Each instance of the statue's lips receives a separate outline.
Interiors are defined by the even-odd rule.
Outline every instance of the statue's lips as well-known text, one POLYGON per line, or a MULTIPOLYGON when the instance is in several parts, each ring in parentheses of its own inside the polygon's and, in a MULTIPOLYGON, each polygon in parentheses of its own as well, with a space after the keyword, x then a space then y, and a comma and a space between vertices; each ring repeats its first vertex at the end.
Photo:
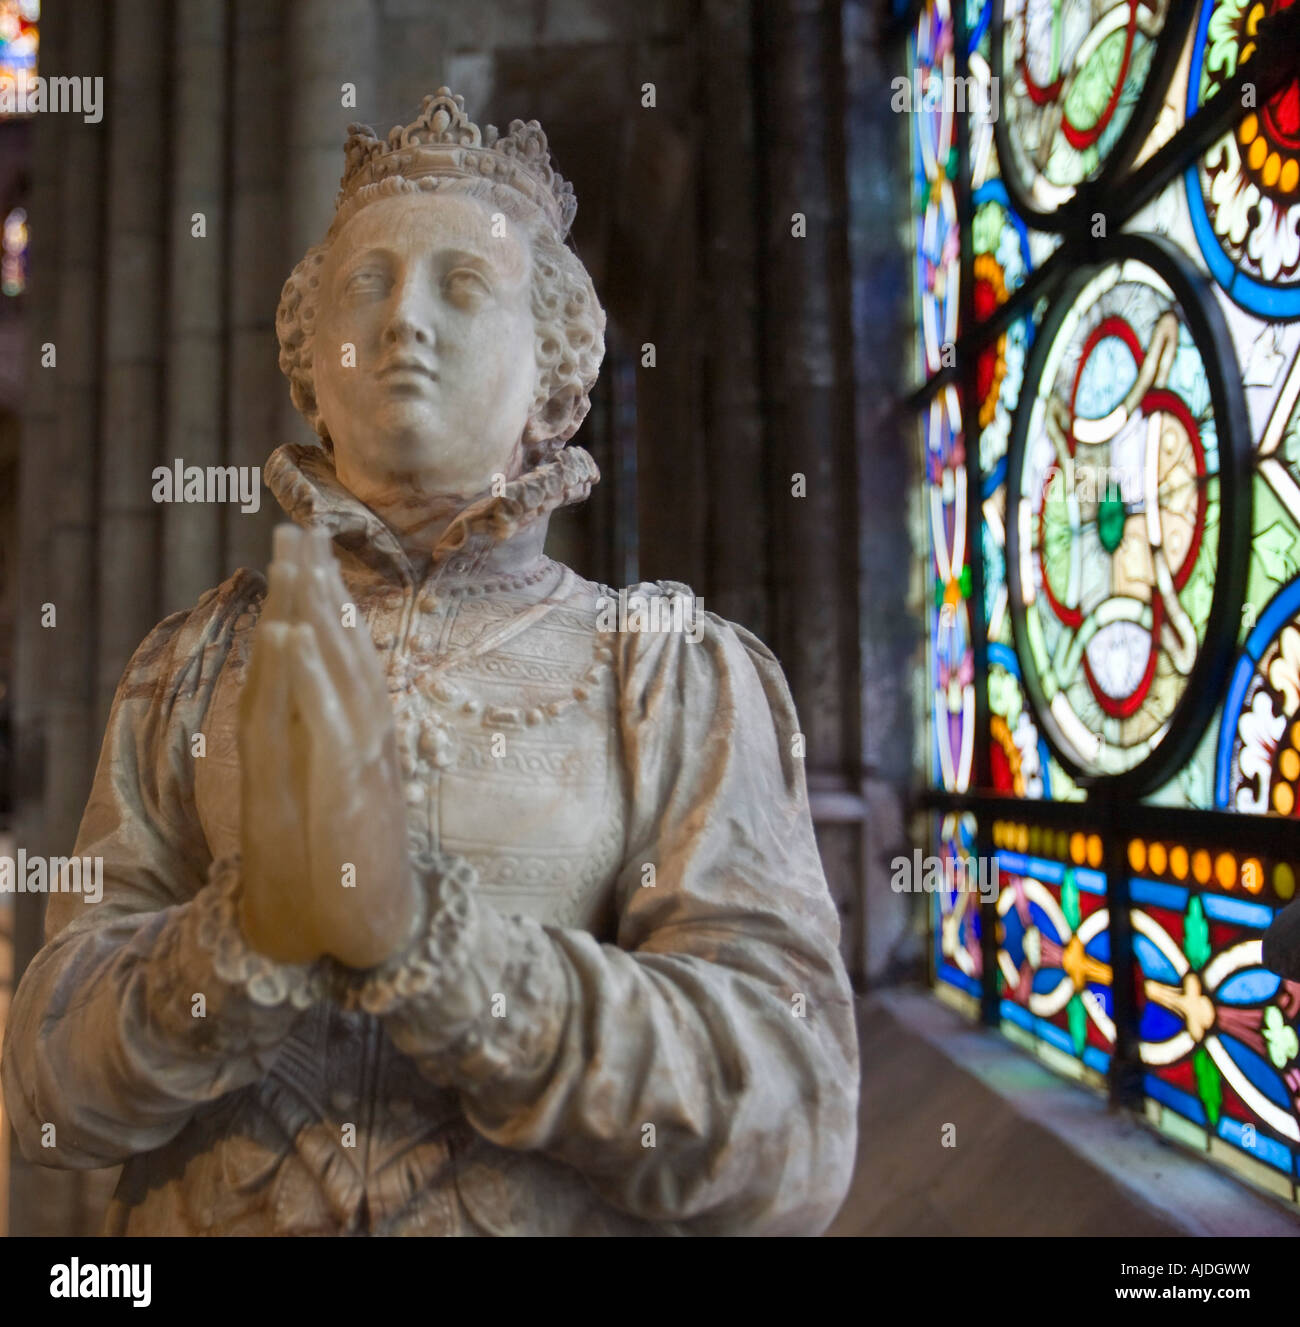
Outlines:
POLYGON ((437 371, 424 364, 416 361, 402 360, 388 365, 377 373, 378 380, 395 387, 418 387, 429 382, 436 383, 438 379, 437 371))

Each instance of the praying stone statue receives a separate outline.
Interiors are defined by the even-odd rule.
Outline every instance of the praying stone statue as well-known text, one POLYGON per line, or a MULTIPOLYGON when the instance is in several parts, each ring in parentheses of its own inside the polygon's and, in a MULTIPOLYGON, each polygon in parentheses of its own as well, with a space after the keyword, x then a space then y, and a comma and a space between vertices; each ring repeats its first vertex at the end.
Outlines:
POLYGON ((585 268, 564 241, 577 206, 536 121, 480 130, 446 88, 385 140, 353 125, 334 222, 288 278, 277 315, 281 365, 320 445, 284 445, 269 459, 264 479, 293 523, 277 529, 268 577, 244 570, 160 624, 136 651, 119 686, 75 852, 104 862, 102 899, 51 894, 44 943, 14 998, 2 1063, 5 1100, 24 1157, 68 1169, 124 1165, 106 1228, 120 1234, 818 1234, 828 1226, 847 1189, 855 1157, 858 1060, 851 992, 812 828, 792 699, 775 656, 749 632, 702 609, 681 583, 646 583, 621 596, 543 555, 549 513, 586 497, 599 474, 590 455, 573 445, 603 353, 604 315, 585 268))

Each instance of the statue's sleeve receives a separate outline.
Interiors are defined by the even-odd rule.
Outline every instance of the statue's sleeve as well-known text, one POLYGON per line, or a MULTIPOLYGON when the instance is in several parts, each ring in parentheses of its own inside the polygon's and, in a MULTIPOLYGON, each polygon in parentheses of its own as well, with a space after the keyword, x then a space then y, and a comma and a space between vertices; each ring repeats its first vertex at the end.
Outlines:
POLYGON ((177 1134, 199 1107, 263 1075, 277 1046, 314 993, 314 972, 273 963, 246 948, 236 922, 238 859, 213 862, 194 805, 194 763, 204 757, 195 745, 219 670, 229 652, 234 621, 262 580, 246 572, 157 626, 135 653, 118 687, 74 853, 84 859, 102 859, 102 898, 91 903, 84 893, 50 893, 44 946, 28 966, 13 999, 5 1035, 3 1081, 6 1106, 23 1155, 34 1163, 74 1168, 105 1166, 157 1148, 177 1134))
POLYGON ((386 1015, 390 1035, 435 1080, 459 1089, 468 1119, 478 1131, 503 1148, 539 1150, 581 1171, 607 1202, 635 1216, 692 1233, 818 1234, 830 1223, 847 1189, 855 1156, 858 1058, 851 988, 838 948, 839 923, 815 845, 791 695, 776 659, 754 636, 712 614, 703 614, 703 635, 623 633, 618 646, 622 739, 632 814, 618 887, 618 943, 601 943, 589 933, 500 916, 474 893, 472 868, 424 865, 433 907, 420 960, 370 990, 371 1008, 386 1015))

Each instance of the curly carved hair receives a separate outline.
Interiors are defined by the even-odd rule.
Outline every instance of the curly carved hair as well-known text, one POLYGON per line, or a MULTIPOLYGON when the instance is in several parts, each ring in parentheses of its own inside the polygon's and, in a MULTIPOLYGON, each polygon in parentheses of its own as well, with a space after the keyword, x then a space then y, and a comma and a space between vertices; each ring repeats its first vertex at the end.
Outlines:
POLYGON ((531 239, 531 302, 535 325, 536 387, 524 436, 526 465, 531 468, 555 453, 575 434, 590 408, 589 393, 597 378, 604 351, 605 315, 584 264, 558 237, 547 219, 515 192, 486 179, 424 177, 413 181, 397 175, 363 187, 340 207, 324 240, 307 251, 284 285, 276 315, 276 328, 280 346, 279 366, 289 380, 293 403, 331 452, 333 445, 317 405, 312 369, 315 320, 321 269, 332 241, 362 206, 384 197, 446 189, 484 199, 521 226, 531 239))

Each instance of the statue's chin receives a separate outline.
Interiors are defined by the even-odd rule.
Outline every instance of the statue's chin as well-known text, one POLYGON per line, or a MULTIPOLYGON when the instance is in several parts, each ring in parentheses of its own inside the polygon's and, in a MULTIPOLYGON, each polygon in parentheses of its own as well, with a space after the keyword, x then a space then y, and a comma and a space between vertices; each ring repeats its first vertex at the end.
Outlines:
POLYGON ((466 498, 488 490, 495 472, 506 470, 507 461, 494 466, 486 464, 486 450, 479 442, 479 434, 470 426, 449 434, 439 420, 435 429, 427 419, 420 421, 425 427, 395 427, 387 410, 366 430, 363 448, 342 447, 335 441, 336 469, 345 485, 364 498, 397 489, 405 490, 404 496, 417 499, 439 496, 466 498))
POLYGON ((425 396, 413 395, 391 395, 382 400, 372 418, 360 421, 363 427, 387 439, 392 447, 410 450, 437 444, 438 440, 452 432, 445 417, 445 411, 425 396))

